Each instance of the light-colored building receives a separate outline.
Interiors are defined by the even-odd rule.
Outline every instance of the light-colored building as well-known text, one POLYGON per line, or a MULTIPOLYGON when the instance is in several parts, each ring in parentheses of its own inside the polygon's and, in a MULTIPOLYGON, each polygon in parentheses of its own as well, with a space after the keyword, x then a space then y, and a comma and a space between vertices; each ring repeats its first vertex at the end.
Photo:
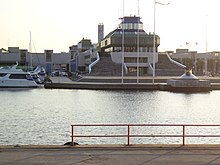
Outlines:
POLYGON ((15 63, 16 62, 18 62, 20 66, 30 66, 35 67, 39 65, 43 66, 49 74, 50 73, 56 69, 60 69, 69 70, 69 63, 71 58, 71 54, 62 52, 60 53, 54 53, 53 50, 46 50, 42 53, 31 53, 26 49, 19 49, 19 47, 9 47, 8 50, 4 51, 2 50, 4 49, 0 49, 0 64, 3 65, 11 65, 15 63))
POLYGON ((96 50, 96 46, 94 43, 94 45, 92 44, 90 39, 84 39, 84 38, 76 45, 74 45, 69 47, 70 49, 69 51, 71 55, 70 67, 70 71, 72 72, 87 73, 89 70, 89 66, 96 58, 96 54, 97 54, 96 50))
POLYGON ((219 51, 207 52, 203 53, 199 53, 195 51, 190 51, 187 49, 176 49, 176 52, 168 52, 171 57, 177 61, 178 61, 187 66, 192 68, 195 74, 200 75, 208 75, 206 76, 213 75, 219 75, 220 71, 220 53, 219 51))
POLYGON ((142 74, 152 73, 152 65, 155 60, 155 64, 158 60, 158 56, 157 49, 160 44, 160 40, 159 36, 155 35, 155 44, 156 50, 155 59, 153 59, 153 49, 154 51, 153 43, 154 35, 150 33, 150 34, 146 33, 143 28, 143 24, 140 19, 142 18, 135 16, 126 16, 128 17, 121 18, 121 23, 120 23, 118 28, 109 33, 101 42, 100 44, 101 52, 105 52, 109 53, 113 62, 118 63, 124 63, 127 68, 128 72, 129 73, 133 73, 137 72, 137 68, 139 68, 139 73, 142 74))

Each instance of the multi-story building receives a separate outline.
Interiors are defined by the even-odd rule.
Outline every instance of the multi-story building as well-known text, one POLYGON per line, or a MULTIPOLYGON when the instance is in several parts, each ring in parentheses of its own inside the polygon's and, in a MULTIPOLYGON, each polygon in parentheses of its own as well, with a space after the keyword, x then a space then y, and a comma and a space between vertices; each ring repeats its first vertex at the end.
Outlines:
POLYGON ((44 67, 48 73, 51 73, 53 70, 58 69, 62 69, 69 70, 69 64, 71 55, 72 54, 63 52, 59 53, 54 53, 53 50, 45 50, 44 53, 31 53, 26 49, 19 49, 19 47, 9 47, 8 50, 4 51, 1 48, 0 51, 0 64, 3 65, 11 65, 16 63, 14 62, 18 62, 19 64, 19 66, 24 66, 24 68, 33 67, 40 65, 44 67))
POLYGON ((73 72, 85 73, 88 72, 88 68, 92 61, 96 58, 95 51, 95 46, 93 45, 92 44, 90 39, 84 39, 84 38, 76 45, 74 45, 69 47, 70 49, 69 51, 71 55, 70 67, 70 71, 73 72))
POLYGON ((154 34, 148 34, 144 31, 143 27, 143 23, 141 22, 140 17, 134 16, 131 16, 127 17, 121 18, 121 23, 120 23, 118 28, 109 33, 104 39, 102 39, 100 44, 101 52, 108 52, 111 57, 112 61, 116 63, 124 63, 126 66, 129 73, 136 72, 137 72, 137 68, 139 68, 139 73, 141 74, 145 74, 149 72, 149 70, 152 72, 152 66, 153 62, 157 63, 158 59, 157 49, 160 44, 160 40, 159 36, 155 35, 155 59, 153 59, 153 54, 154 46, 153 42, 154 38, 154 34), (148 69, 151 64, 151 69, 148 69))
POLYGON ((43 66, 46 70, 47 73, 51 73, 53 71, 57 69, 61 69, 66 70, 72 72, 88 72, 88 67, 90 63, 96 59, 96 54, 94 45, 92 45, 91 41, 88 39, 83 39, 76 45, 74 45, 69 47, 70 49, 68 53, 64 52, 58 53, 54 53, 53 50, 46 50, 45 49, 43 53, 32 53, 27 51, 29 50, 25 49, 19 49, 19 47, 9 47, 8 50, 4 49, 0 49, 0 65, 12 65, 16 63, 14 62, 18 62, 20 67, 21 66, 25 66, 22 68, 29 69, 27 68, 32 69, 29 67, 35 67, 39 65, 43 66))
POLYGON ((207 52, 203 53, 199 53, 196 51, 190 51, 187 49, 176 49, 176 52, 168 52, 171 57, 177 61, 178 61, 187 66, 187 67, 191 67, 193 70, 194 74, 199 75, 220 75, 220 53, 219 51, 207 52))

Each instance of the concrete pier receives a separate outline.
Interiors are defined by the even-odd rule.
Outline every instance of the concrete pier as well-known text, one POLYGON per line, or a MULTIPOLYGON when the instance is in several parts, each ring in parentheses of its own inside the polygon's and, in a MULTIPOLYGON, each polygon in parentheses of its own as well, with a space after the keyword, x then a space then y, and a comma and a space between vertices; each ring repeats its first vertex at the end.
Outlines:
POLYGON ((71 164, 80 165, 92 164, 109 165, 113 164, 122 165, 161 165, 159 164, 168 165, 189 165, 220 164, 220 145, 192 145, 188 146, 170 145, 136 145, 132 146, 114 145, 88 145, 86 146, 79 146, 75 147, 63 146, 21 146, 17 147, 9 146, 0 146, 0 164, 5 165, 21 165, 25 164, 32 165, 38 164, 41 165, 46 164, 67 165, 71 164))

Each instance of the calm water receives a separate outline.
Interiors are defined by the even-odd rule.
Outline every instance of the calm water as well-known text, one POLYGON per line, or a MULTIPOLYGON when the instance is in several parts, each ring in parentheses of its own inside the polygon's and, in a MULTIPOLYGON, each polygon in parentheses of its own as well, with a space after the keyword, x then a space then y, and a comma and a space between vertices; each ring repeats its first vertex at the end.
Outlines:
MULTIPOLYGON (((137 91, 106 91, 84 90, 60 90, 38 89, 22 90, 15 89, 11 90, 0 90, 0 127, 0 145, 31 144, 63 144, 70 140, 70 124, 80 124, 85 123, 89 124, 98 123, 121 123, 125 124, 132 123, 158 123, 162 124, 166 123, 177 124, 220 124, 220 91, 213 91, 209 93, 190 94, 186 94, 158 91, 149 92, 137 91)), ((92 143, 105 143, 105 140, 91 139, 76 139, 76 141, 83 144, 92 143)), ((113 143, 126 143, 126 140, 119 141, 109 140, 113 143)), ((148 139, 147 143, 160 141, 157 139, 148 139)), ((182 139, 175 139, 170 143, 178 143, 182 139)), ((156 131, 161 132, 164 130, 154 128, 150 131, 156 131)), ((136 142, 145 143, 139 139, 135 139, 136 142)), ((101 128, 96 132, 106 131, 101 128)), ((212 141, 220 143, 217 138, 212 141)), ((179 132, 172 128, 171 132, 179 132)), ((157 143, 167 143, 162 141, 157 143)), ((119 132, 124 130, 118 129, 119 132)), ((81 132, 80 128, 77 132, 81 132)), ((86 129, 87 133, 90 131, 86 129)))

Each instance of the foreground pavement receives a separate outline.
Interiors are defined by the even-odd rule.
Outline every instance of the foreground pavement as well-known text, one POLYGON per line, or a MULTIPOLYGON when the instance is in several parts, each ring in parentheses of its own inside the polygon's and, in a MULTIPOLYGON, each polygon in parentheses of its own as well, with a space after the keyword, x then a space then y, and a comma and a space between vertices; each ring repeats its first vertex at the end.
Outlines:
POLYGON ((86 165, 90 164, 109 165, 165 165, 215 165, 220 164, 220 145, 208 145, 180 146, 174 145, 160 146, 156 145, 148 146, 139 145, 131 146, 103 146, 99 145, 99 146, 36 146, 0 146, 0 164, 3 165, 36 165, 40 164, 49 165, 51 164, 56 165, 86 165))

